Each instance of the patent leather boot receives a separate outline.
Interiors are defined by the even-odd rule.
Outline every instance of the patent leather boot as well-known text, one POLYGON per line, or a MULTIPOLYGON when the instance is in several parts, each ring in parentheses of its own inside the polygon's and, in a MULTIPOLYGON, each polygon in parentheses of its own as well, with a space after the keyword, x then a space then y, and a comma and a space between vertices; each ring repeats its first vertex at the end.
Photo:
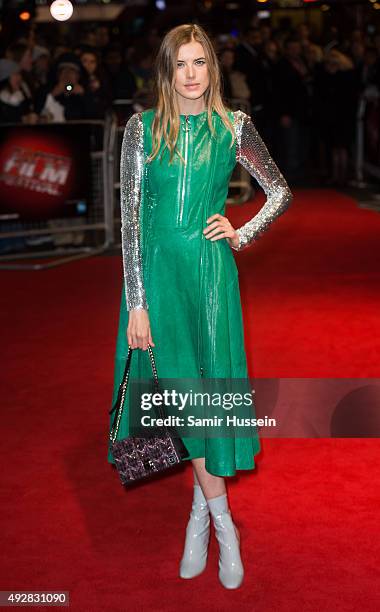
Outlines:
POLYGON ((227 494, 208 500, 208 505, 212 516, 215 529, 215 533, 219 544, 220 553, 219 558, 219 579, 223 586, 228 589, 234 589, 239 587, 243 580, 244 574, 244 570, 240 554, 240 537, 239 532, 232 520, 231 514, 228 507, 227 494))
POLYGON ((208 504, 199 485, 194 485, 194 494, 190 516, 186 530, 186 537, 183 555, 180 564, 180 577, 185 578, 192 578, 203 572, 206 566, 210 531, 210 518, 208 504))

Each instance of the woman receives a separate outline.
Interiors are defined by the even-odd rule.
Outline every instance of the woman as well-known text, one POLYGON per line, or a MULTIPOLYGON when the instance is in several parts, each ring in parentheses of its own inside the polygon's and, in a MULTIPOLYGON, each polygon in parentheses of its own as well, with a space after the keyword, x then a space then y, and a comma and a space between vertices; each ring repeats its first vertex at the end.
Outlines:
POLYGON ((110 87, 104 75, 101 67, 99 58, 95 52, 88 49, 83 51, 80 55, 80 60, 85 72, 84 85, 91 107, 91 112, 88 114, 90 119, 103 119, 107 109, 111 105, 110 87))
POLYGON ((231 48, 225 47, 219 51, 220 64, 223 83, 224 85, 224 96, 228 99, 237 98, 249 104, 250 103, 251 93, 244 74, 234 68, 235 62, 235 50, 231 48))
POLYGON ((19 122, 36 124, 38 117, 34 111, 34 107, 31 92, 22 77, 20 66, 15 61, 4 58, 0 58, 0 123, 15 123, 19 122))
MULTIPOLYGON (((157 56, 156 71, 156 104, 154 108, 132 115, 126 126, 122 145, 121 186, 122 244, 124 276, 115 362, 114 403, 123 372, 128 346, 141 349, 132 361, 130 376, 151 378, 150 362, 145 352, 149 344, 153 346, 158 376, 164 378, 247 378, 247 369, 237 268, 231 249, 241 250, 249 246, 289 204, 292 194, 258 134, 249 116, 240 111, 226 110, 221 99, 219 65, 209 38, 200 26, 192 24, 175 27, 165 35, 157 56), (223 214, 230 177, 237 160, 262 184, 268 197, 266 204, 256 216, 236 231, 223 214), (188 164, 183 164, 173 148, 177 138, 178 150, 188 164), (215 136, 210 134, 210 122, 215 136), (162 153, 162 164, 157 153, 162 153)), ((244 571, 240 555, 238 531, 235 527, 229 510, 224 477, 235 475, 237 470, 254 469, 254 456, 260 450, 256 432, 250 437, 196 439, 184 438, 194 470, 194 496, 180 568, 180 577, 191 578, 202 572, 206 564, 211 512, 220 548, 219 579, 226 588, 237 588, 242 582, 244 571)), ((119 437, 128 436, 128 426, 126 422, 119 428, 119 437)), ((110 450, 108 460, 113 462, 110 450)))

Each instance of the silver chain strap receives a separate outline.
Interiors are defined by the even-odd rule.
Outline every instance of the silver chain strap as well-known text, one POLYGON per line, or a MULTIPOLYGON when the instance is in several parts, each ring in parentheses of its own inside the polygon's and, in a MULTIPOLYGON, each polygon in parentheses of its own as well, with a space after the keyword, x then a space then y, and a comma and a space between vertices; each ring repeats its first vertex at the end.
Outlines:
MULTIPOLYGON (((116 440, 124 407, 124 401, 129 379, 131 355, 133 350, 129 344, 128 347, 128 352, 125 369, 122 382, 120 383, 118 395, 114 407, 109 412, 110 414, 117 409, 118 401, 120 394, 120 390, 122 390, 118 412, 111 429, 109 438, 113 442, 116 440)), ((155 361, 151 346, 148 343, 148 349, 154 380, 154 384, 158 389, 158 379, 155 361)))

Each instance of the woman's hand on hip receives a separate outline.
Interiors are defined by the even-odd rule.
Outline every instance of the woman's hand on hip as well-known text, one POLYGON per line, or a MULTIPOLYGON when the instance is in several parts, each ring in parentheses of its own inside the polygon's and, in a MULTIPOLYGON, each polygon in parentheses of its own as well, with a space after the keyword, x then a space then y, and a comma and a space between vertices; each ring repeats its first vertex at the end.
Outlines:
POLYGON ((236 231, 233 227, 228 219, 220 214, 217 213, 209 217, 206 221, 210 224, 203 230, 203 234, 212 241, 221 239, 226 238, 228 242, 231 246, 237 247, 239 243, 239 237, 236 231))
POLYGON ((148 311, 145 309, 139 308, 137 309, 132 309, 129 313, 129 318, 127 332, 128 343, 131 348, 139 348, 147 351, 148 345, 155 346, 152 339, 148 311))

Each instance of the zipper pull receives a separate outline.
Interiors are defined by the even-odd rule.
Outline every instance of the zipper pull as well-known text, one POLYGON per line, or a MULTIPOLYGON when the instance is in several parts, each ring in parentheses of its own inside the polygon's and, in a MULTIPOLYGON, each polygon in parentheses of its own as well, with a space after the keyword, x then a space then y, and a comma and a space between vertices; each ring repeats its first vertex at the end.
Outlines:
POLYGON ((185 115, 186 126, 185 131, 189 131, 191 129, 191 125, 189 121, 189 115, 185 115))

